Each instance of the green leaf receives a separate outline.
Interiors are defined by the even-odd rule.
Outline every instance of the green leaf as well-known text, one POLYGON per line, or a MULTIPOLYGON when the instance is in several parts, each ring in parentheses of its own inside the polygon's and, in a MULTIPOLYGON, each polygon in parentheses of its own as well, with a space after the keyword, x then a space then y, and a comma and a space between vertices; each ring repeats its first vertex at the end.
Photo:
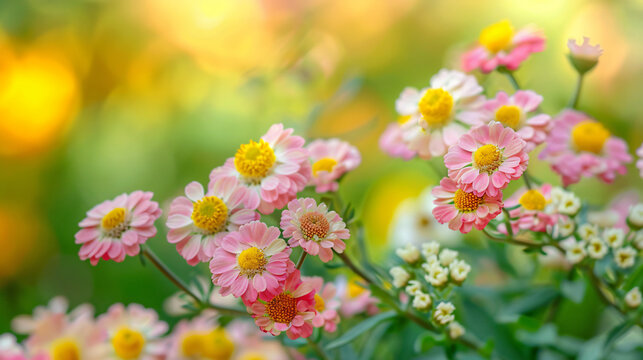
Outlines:
POLYGON ((564 297, 568 299, 577 304, 581 303, 584 297, 586 288, 586 282, 581 279, 573 281, 564 280, 561 284, 560 289, 564 297))
POLYGON ((441 344, 445 342, 445 338, 444 334, 437 334, 427 333, 421 335, 417 338, 415 343, 414 348, 417 353, 423 353, 428 351, 432 348, 441 344))
POLYGON ((482 347, 478 349, 478 353, 484 357, 486 358, 490 358, 493 352, 495 344, 493 338, 489 338, 486 342, 482 347))
POLYGON ((632 273, 627 276, 627 280, 625 284, 624 289, 628 290, 639 284, 643 284, 643 265, 639 265, 632 273))
POLYGON ((629 331, 633 324, 629 321, 625 321, 611 329, 607 335, 603 347, 605 354, 609 353, 610 349, 613 344, 617 340, 622 336, 629 331))
POLYGON ((367 340, 362 349, 360 355, 360 360, 367 360, 372 359, 378 344, 382 338, 387 332, 390 327, 394 322, 385 322, 387 323, 382 323, 375 327, 373 331, 367 340))
POLYGON ((516 333, 517 338, 525 344, 531 345, 535 347, 540 347, 553 345, 556 343, 557 335, 557 330, 555 324, 544 324, 537 332, 532 332, 521 330, 516 333))
POLYGON ((396 311, 388 311, 374 316, 369 318, 358 324, 349 330, 338 338, 328 343, 325 350, 331 350, 340 347, 349 343, 360 335, 364 333, 383 321, 391 319, 397 316, 396 311))

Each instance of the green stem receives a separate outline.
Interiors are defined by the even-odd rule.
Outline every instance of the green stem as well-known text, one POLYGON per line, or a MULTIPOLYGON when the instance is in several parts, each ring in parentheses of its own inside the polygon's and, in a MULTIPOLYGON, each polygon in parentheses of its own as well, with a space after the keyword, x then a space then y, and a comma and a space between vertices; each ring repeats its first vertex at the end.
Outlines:
POLYGON ((515 90, 520 90, 521 88, 514 75, 512 71, 508 70, 503 71, 504 75, 505 73, 515 90))
POLYGON ((302 266, 307 255, 307 253, 306 251, 302 251, 302 254, 301 254, 296 266, 297 269, 300 269, 302 266))
POLYGON ((319 357, 320 359, 325 360, 329 360, 329 358, 318 344, 309 337, 305 339, 307 340, 308 344, 315 352, 319 357))
POLYGON ((514 235, 513 230, 510 219, 511 219, 511 216, 509 212, 504 206, 502 210, 505 216, 504 215, 504 220, 506 228, 510 238, 513 238, 514 235))
POLYGON ((579 74, 575 89, 571 99, 568 106, 572 109, 576 109, 577 107, 580 95, 583 82, 584 75, 583 74, 579 74))
POLYGON ((523 177, 525 184, 528 189, 532 189, 532 188, 531 179, 530 181, 529 176, 526 169, 522 177, 523 177))

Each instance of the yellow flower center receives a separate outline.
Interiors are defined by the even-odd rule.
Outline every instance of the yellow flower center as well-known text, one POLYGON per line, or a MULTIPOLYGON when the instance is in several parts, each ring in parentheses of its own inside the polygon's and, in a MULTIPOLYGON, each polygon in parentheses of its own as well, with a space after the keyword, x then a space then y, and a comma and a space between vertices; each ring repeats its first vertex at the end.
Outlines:
POLYGON ((242 273, 245 275, 254 275, 263 272, 267 263, 267 261, 263 252, 263 251, 255 247, 251 247, 244 250, 238 255, 237 261, 242 273))
POLYGON ((397 119, 397 122, 401 125, 406 123, 411 119, 411 115, 399 115, 397 119))
POLYGON ((512 41, 514 30, 511 24, 508 20, 503 20, 485 28, 480 32, 479 43, 492 53, 496 53, 509 47, 512 41))
POLYGON ((316 176, 319 171, 333 172, 332 171, 336 164, 337 166, 337 162, 335 159, 331 158, 323 158, 315 162, 312 166, 312 172, 314 176, 316 176))
POLYGON ((495 145, 491 144, 487 144, 482 146, 475 151, 473 155, 473 161, 475 166, 482 172, 492 173, 494 171, 501 165, 502 161, 502 153, 495 145))
POLYGON ((435 89, 428 89, 419 102, 419 110, 423 118, 429 126, 435 127, 439 127, 447 124, 451 117, 454 105, 453 98, 449 92, 439 88, 435 89))
POLYGON ((546 204, 546 200, 542 193, 537 190, 531 190, 527 191, 520 197, 519 202, 521 206, 527 210, 536 210, 540 211, 544 209, 546 204))
POLYGON ((330 224, 324 215, 318 212, 308 212, 303 215, 300 219, 300 227, 303 237, 307 240, 318 240, 325 239, 328 234, 330 228, 330 224))
POLYGON ((592 247, 593 245, 594 252, 600 252, 602 248, 602 243, 596 241, 591 243, 592 247))
POLYGON ((249 353, 245 353, 238 359, 241 360, 268 360, 267 357, 260 353, 255 352, 251 352, 249 353))
POLYGON ((52 360, 80 360, 81 358, 80 351, 79 347, 75 341, 71 339, 60 339, 53 343, 51 352, 52 360))
POLYGON ((363 293, 364 293, 365 289, 354 281, 352 281, 348 283, 348 287, 347 291, 350 298, 353 298, 357 297, 363 293))
POLYGON ((324 311, 325 309, 325 302, 324 300, 320 295, 316 293, 314 297, 315 301, 315 307, 316 311, 320 313, 324 311))
POLYGON ((262 178, 266 176, 275 163, 276 159, 274 152, 268 143, 261 139, 258 143, 251 140, 248 144, 241 145, 235 156, 234 163, 238 172, 245 177, 253 179, 262 178))
POLYGON ((495 118, 500 122, 506 126, 510 127, 515 130, 516 130, 520 122, 521 118, 521 109, 514 105, 504 105, 497 110, 495 114, 495 118))
POLYGON ((297 314, 296 303, 296 299, 289 294, 285 293, 281 293, 276 296, 265 305, 267 314, 274 322, 289 324, 294 318, 297 314))
POLYGON ((454 204, 457 209, 462 212, 472 212, 478 209, 479 205, 483 202, 483 197, 479 197, 472 193, 468 193, 460 189, 457 189, 453 199, 454 200, 454 204))
POLYGON ((215 329, 209 332, 202 332, 192 331, 184 335, 181 345, 181 349, 184 356, 188 357, 203 358, 215 360, 226 360, 230 359, 234 350, 234 344, 228 337, 224 329, 215 329))
POLYGON ((578 150, 590 152, 597 154, 601 153, 604 145, 610 135, 610 133, 601 123, 589 120, 587 120, 579 123, 572 128, 571 136, 573 143, 578 150))
POLYGON ((221 231, 225 225, 228 217, 228 208, 221 199, 215 196, 207 196, 194 203, 191 218, 196 226, 210 233, 215 233, 221 231))
POLYGON ((117 355, 122 359, 136 359, 140 356, 145 344, 145 339, 141 333, 137 331, 124 327, 117 331, 112 340, 112 345, 117 355))
POLYGON ((124 223, 125 219, 126 209, 118 207, 120 208, 115 208, 108 213, 103 218, 101 222, 103 229, 110 231, 118 227, 124 223))

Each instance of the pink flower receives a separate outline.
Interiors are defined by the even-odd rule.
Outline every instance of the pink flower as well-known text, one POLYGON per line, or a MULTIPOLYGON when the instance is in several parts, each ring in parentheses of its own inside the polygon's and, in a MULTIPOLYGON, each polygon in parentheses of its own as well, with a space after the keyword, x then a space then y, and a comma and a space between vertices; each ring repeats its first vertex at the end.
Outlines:
MULTIPOLYGON (((235 344, 235 351, 233 359, 242 360, 250 360, 254 359, 261 360, 285 360, 290 358, 286 352, 291 349, 285 347, 278 341, 276 341, 270 336, 261 331, 258 327, 244 319, 238 319, 232 321, 226 326, 226 330, 235 344)), ((294 353, 302 354, 296 351, 294 353)))
POLYGON ((324 327, 324 330, 331 333, 336 331, 337 325, 340 321, 338 310, 340 306, 340 303, 337 298, 337 289, 333 283, 328 283, 324 284, 323 278, 319 277, 303 277, 304 281, 309 281, 312 285, 315 291, 315 306, 316 314, 312 323, 314 327, 324 327))
POLYGON ((636 163, 636 165, 640 172, 640 177, 642 177, 643 179, 643 142, 640 147, 637 149, 636 154, 639 158, 636 163))
POLYGON ((546 114, 539 114, 529 117, 529 113, 537 110, 543 99, 543 97, 532 91, 528 91, 519 90, 514 95, 510 96, 503 92, 499 92, 494 99, 488 100, 479 110, 468 112, 462 115, 463 120, 474 126, 482 125, 494 120, 499 122, 508 127, 512 128, 526 142, 525 151, 530 152, 538 145, 544 142, 552 126, 550 116, 546 114))
POLYGON ((285 282, 281 291, 276 294, 262 293, 257 301, 249 305, 248 308, 257 325, 262 331, 270 333, 276 336, 284 330, 290 339, 296 339, 300 337, 309 337, 312 333, 313 329, 312 322, 315 315, 315 292, 311 283, 307 281, 302 282, 299 270, 294 270, 288 277, 285 282))
MULTIPOLYGON (((397 122, 390 123, 379 139, 379 146, 385 153, 392 157, 401 158, 405 160, 409 160, 415 156, 416 152, 409 149, 408 145, 404 142, 403 137, 402 124, 397 122)), ((400 118, 406 118, 407 122, 410 118, 410 116, 400 118)))
POLYGON ((578 45, 574 39, 568 39, 568 47, 570 51, 569 60, 574 67, 580 74, 584 74, 594 68, 603 52, 603 50, 598 44, 593 46, 590 45, 588 37, 584 37, 582 45, 578 45))
MULTIPOLYGON (((559 216, 554 209, 551 209, 548 205, 551 201, 551 192, 552 188, 551 184, 544 184, 540 187, 535 187, 531 189, 521 188, 505 201, 505 207, 509 208, 519 205, 517 208, 509 211, 510 217, 518 219, 511 221, 512 230, 515 234, 520 230, 528 230, 536 232, 545 232, 548 226, 552 226, 557 223, 559 216)), ((507 233, 506 227, 502 223, 498 229, 503 233, 507 233)))
POLYGON ((348 318, 358 314, 365 313, 368 315, 375 315, 379 310, 377 306, 379 300, 372 296, 371 292, 356 282, 362 279, 356 278, 349 280, 342 276, 337 278, 337 291, 340 302, 340 312, 342 317, 348 318))
POLYGON ((205 311, 198 316, 190 320, 181 320, 174 328, 167 340, 168 344, 165 355, 167 360, 219 359, 230 359, 235 349, 235 345, 227 331, 219 326, 213 313, 209 311, 205 311))
POLYGON ((485 194, 495 198, 508 184, 512 180, 519 179, 526 168, 529 158, 525 150, 525 142, 510 128, 506 128, 498 122, 493 121, 487 125, 482 125, 472 129, 461 137, 456 145, 451 147, 444 159, 450 177, 461 185, 466 192, 472 192, 479 197, 485 194))
POLYGON ((443 178, 438 186, 433 189, 432 193, 436 198, 434 202, 437 206, 433 209, 433 214, 439 223, 448 223, 449 228, 464 233, 469 233, 474 225, 476 229, 481 230, 494 218, 501 213, 503 205, 502 200, 502 194, 499 190, 496 196, 486 195, 478 196, 474 193, 463 190, 463 186, 458 184, 453 180, 449 178, 443 178))
POLYGON ((132 193, 120 195, 113 200, 108 200, 96 206, 87 212, 87 217, 78 224, 82 229, 75 234, 76 244, 82 244, 79 254, 81 260, 90 259, 91 265, 96 265, 100 259, 107 260, 112 259, 117 262, 122 262, 126 255, 135 256, 140 252, 140 245, 145 243, 150 238, 155 236, 157 231, 154 225, 155 220, 162 214, 157 202, 151 201, 153 193, 149 192, 136 191, 132 193))
POLYGON ((111 353, 114 358, 125 359, 156 360, 161 356, 165 355, 166 349, 165 343, 162 337, 168 329, 168 325, 164 322, 159 320, 156 312, 152 309, 147 309, 140 305, 136 304, 131 304, 126 307, 121 304, 114 304, 109 308, 108 312, 102 315, 98 319, 98 326, 108 333, 108 340, 112 349, 111 353))
POLYGON ((517 70, 520 64, 524 61, 533 53, 544 51, 545 42, 545 38, 541 31, 530 27, 524 28, 519 31, 515 32, 513 27, 509 21, 505 20, 493 24, 482 30, 477 45, 462 56, 462 66, 464 70, 468 72, 478 68, 484 73, 489 73, 499 67, 505 67, 509 70, 517 70))
POLYGON ((546 146, 538 157, 549 162, 553 170, 561 175, 564 186, 576 183, 583 177, 591 177, 596 176, 608 184, 615 180, 616 174, 625 174, 626 170, 625 164, 631 161, 632 157, 628 153, 627 145, 622 139, 612 136, 608 130, 600 123, 590 118, 586 114, 568 109, 563 111, 553 120, 554 126, 546 142, 546 146))
POLYGON ((210 269, 212 273, 212 280, 215 285, 221 286, 220 293, 223 297, 230 294, 236 297, 241 297, 246 303, 255 301, 259 293, 265 292, 273 294, 279 291, 290 270, 294 269, 294 264, 290 260, 291 249, 286 246, 286 242, 280 238, 280 230, 276 227, 268 227, 263 223, 255 221, 241 227, 238 232, 231 233, 224 238, 210 263, 210 269))
POLYGON ((361 162, 361 156, 357 148, 346 142, 336 139, 331 139, 327 140, 315 140, 306 147, 309 153, 309 156, 312 161, 312 177, 309 184, 316 186, 316 192, 321 193, 332 191, 337 191, 339 185, 337 180, 346 173, 356 168, 361 162))
POLYGON ((335 211, 328 211, 326 204, 322 203, 318 205, 313 198, 303 198, 292 200, 288 205, 288 209, 283 211, 280 224, 285 238, 290 238, 289 243, 290 247, 301 246, 309 255, 319 255, 320 260, 324 262, 330 261, 333 257, 333 250, 339 253, 343 252, 347 245, 341 240, 350 238, 350 234, 348 229, 346 229, 346 225, 335 211))
POLYGON ((241 145, 234 157, 228 159, 222 167, 215 168, 210 175, 211 182, 223 178, 233 177, 239 179, 239 183, 251 190, 250 199, 247 205, 250 209, 258 206, 259 211, 264 214, 270 214, 276 209, 282 208, 291 200, 308 184, 311 176, 311 169, 308 159, 308 151, 303 148, 304 138, 297 136, 292 136, 293 129, 284 129, 282 124, 274 124, 258 143, 251 140, 248 144, 241 145))
POLYGON ((460 136, 466 132, 466 127, 459 122, 464 111, 471 110, 478 108, 484 100, 481 87, 473 76, 454 70, 443 69, 431 78, 429 87, 419 90, 410 87, 405 88, 396 102, 396 109, 399 115, 411 117, 401 127, 403 140, 410 150, 418 153, 419 157, 426 159, 445 154, 449 146, 455 144, 460 136))
POLYGON ((241 225, 260 219, 259 213, 243 205, 248 202, 250 190, 237 184, 237 178, 221 178, 211 183, 206 194, 202 185, 197 182, 192 182, 186 186, 185 193, 187 197, 181 196, 174 199, 170 207, 169 215, 166 224, 170 230, 167 235, 168 242, 176 244, 177 251, 185 258, 191 266, 211 259, 219 243, 227 234, 238 230, 241 225))

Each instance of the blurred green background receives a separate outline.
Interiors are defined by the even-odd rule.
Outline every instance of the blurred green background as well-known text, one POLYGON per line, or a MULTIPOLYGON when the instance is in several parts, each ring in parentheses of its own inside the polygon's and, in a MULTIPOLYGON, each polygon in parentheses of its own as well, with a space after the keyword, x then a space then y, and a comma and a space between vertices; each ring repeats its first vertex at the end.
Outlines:
MULTIPOLYGON (((29 0, 0 2, 0 309, 0 333, 8 331, 10 319, 59 294, 68 297, 72 303, 91 302, 101 313, 113 302, 137 302, 160 309, 164 299, 175 291, 171 283, 134 257, 121 264, 102 261, 95 267, 78 259, 73 236, 85 212, 97 203, 137 189, 153 191, 164 210, 192 179, 206 183, 210 170, 234 154, 239 144, 260 137, 272 123, 282 122, 308 138, 337 136, 355 144, 363 154, 363 165, 346 177, 341 194, 357 205, 367 228, 368 242, 375 257, 386 248, 388 227, 397 205, 438 180, 430 167, 418 160, 408 162, 387 158, 377 147, 378 136, 394 117, 394 101, 404 86, 423 87, 442 66, 458 68, 458 54, 477 39, 480 29, 506 17, 518 28, 531 23, 543 28, 547 38, 547 52, 533 55, 515 75, 523 86, 545 95, 544 111, 554 114, 568 102, 576 78, 565 58, 567 38, 589 36, 606 50, 597 68, 587 78, 579 106, 605 123, 612 132, 626 139, 632 152, 643 141, 643 42, 643 1, 530 1, 310 0, 218 0, 64 1, 29 0)), ((634 166, 611 187, 587 179, 572 188, 595 205, 603 204, 623 189, 642 186, 634 166)), ((159 235, 147 243, 184 278, 209 273, 205 264, 192 269, 166 241, 162 218, 158 221, 159 235)), ((506 79, 496 74, 478 77, 491 97, 499 89, 510 89, 506 79)), ((558 183, 545 164, 532 160, 532 175, 558 183)))

